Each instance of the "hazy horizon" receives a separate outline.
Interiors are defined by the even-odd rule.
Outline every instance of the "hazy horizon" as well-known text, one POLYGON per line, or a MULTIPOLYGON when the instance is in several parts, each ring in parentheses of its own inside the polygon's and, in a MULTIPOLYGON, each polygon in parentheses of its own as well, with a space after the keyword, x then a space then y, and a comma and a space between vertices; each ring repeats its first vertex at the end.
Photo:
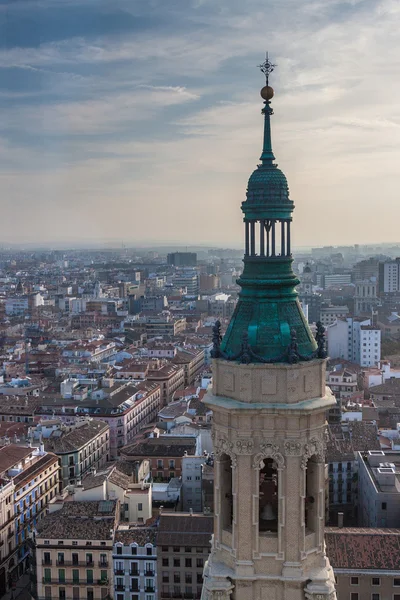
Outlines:
POLYGON ((241 206, 249 177, 259 161, 263 128, 259 92, 264 79, 255 66, 263 60, 266 48, 278 66, 270 82, 275 90, 272 137, 277 163, 287 176, 294 206, 293 242, 296 247, 366 244, 377 238, 396 238, 400 213, 398 199, 399 127, 398 32, 400 28, 400 4, 394 0, 303 0, 283 0, 278 3, 266 0, 148 0, 56 0, 7 0, 0 5, 0 186, 2 197, 0 245, 105 244, 170 244, 242 247, 243 233, 241 206))

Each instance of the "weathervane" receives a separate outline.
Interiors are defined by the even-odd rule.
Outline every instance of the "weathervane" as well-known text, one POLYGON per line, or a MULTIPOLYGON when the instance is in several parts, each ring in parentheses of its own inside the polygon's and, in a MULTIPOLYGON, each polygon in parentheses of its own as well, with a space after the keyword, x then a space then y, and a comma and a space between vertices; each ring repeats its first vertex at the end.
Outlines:
POLYGON ((268 52, 266 52, 266 58, 264 62, 258 66, 261 71, 265 76, 266 80, 266 84, 268 87, 269 77, 270 75, 274 70, 277 65, 272 63, 269 59, 268 52))

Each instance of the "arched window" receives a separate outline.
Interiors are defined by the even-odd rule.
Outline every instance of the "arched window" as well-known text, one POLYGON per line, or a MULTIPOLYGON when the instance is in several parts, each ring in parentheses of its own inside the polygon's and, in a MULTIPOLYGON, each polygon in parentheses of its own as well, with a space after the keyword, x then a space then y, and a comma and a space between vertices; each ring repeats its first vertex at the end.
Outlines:
POLYGON ((226 454, 222 454, 219 460, 220 479, 221 511, 220 509, 221 519, 221 523, 222 529, 231 530, 233 518, 233 506, 232 483, 232 462, 230 457, 226 454))
POLYGON ((319 464, 318 457, 314 455, 307 461, 306 474, 305 473, 306 481, 306 490, 304 507, 305 511, 305 524, 306 530, 313 532, 317 530, 318 524, 318 506, 317 508, 318 500, 318 476, 319 464))
POLYGON ((278 528, 278 474, 276 462, 271 458, 266 458, 261 462, 259 474, 259 532, 277 532, 278 528))

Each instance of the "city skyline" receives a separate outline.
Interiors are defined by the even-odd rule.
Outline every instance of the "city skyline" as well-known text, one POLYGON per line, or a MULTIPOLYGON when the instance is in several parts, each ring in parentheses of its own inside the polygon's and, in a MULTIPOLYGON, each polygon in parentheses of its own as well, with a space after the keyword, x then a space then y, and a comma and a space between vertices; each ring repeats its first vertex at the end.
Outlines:
POLYGON ((396 239, 398 150, 394 133, 398 127, 396 67, 400 57, 393 53, 400 19, 400 7, 393 0, 332 2, 286 0, 278 4, 249 0, 244 7, 238 0, 139 3, 117 0, 112 3, 74 0, 26 2, 22 0, 0 5, 0 27, 3 43, 0 49, 1 85, 0 173, 3 203, 0 244, 72 245, 102 245, 121 239, 128 246, 186 243, 240 247, 243 238, 240 205, 244 199, 248 176, 258 162, 262 141, 262 102, 258 92, 264 81, 257 69, 266 48, 279 67, 270 79, 275 91, 272 131, 276 161, 285 173, 296 205, 294 246, 370 243, 377 239, 396 239), (376 219, 376 203, 385 201, 385 209, 376 219))

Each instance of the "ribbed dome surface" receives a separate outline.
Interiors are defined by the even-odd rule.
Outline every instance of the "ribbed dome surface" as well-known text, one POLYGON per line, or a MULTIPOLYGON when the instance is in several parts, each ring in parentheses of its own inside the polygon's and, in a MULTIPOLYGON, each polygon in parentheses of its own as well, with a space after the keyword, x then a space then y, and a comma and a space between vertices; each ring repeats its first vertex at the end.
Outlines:
POLYGON ((289 201, 289 190, 287 180, 284 174, 276 165, 270 164, 266 165, 260 165, 252 174, 249 179, 246 197, 247 197, 247 202, 252 203, 286 202, 289 201))

